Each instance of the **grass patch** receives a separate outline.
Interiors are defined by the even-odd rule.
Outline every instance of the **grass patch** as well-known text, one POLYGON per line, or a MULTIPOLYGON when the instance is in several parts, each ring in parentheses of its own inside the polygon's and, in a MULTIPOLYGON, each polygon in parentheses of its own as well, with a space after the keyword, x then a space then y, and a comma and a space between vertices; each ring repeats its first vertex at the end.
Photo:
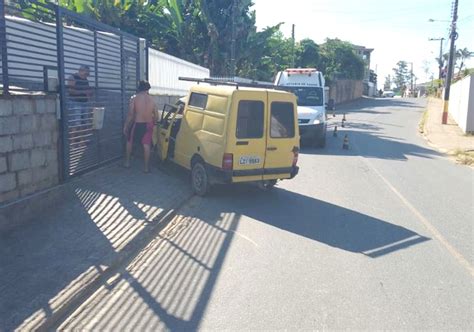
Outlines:
POLYGON ((423 114, 421 119, 419 123, 418 129, 419 133, 423 134, 424 132, 424 127, 426 122, 428 118, 428 110, 426 109, 423 114))
POLYGON ((474 166, 474 151, 471 150, 467 151, 466 151, 458 149, 453 152, 453 156, 455 157, 457 162, 461 164, 472 166, 474 166))

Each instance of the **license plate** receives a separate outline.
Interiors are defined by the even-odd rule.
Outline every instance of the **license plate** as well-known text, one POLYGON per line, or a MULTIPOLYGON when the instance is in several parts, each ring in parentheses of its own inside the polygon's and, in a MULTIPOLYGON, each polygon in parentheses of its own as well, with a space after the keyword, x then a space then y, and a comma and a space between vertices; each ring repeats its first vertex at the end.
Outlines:
POLYGON ((239 164, 242 165, 253 165, 260 164, 261 162, 261 160, 259 156, 241 156, 239 160, 239 164))

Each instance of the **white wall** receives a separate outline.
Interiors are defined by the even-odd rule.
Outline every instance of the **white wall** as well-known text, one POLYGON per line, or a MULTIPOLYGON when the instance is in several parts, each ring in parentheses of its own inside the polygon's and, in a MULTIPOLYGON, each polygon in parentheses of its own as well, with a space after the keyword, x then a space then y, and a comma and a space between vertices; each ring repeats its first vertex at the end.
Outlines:
POLYGON ((451 86, 449 105, 449 113, 456 122, 463 132, 474 132, 474 74, 467 77, 456 83, 451 86))
POLYGON ((192 82, 182 81, 178 80, 178 76, 200 78, 205 78, 209 77, 210 73, 209 69, 205 68, 153 49, 149 48, 149 81, 152 87, 149 94, 160 95, 181 96, 186 95, 190 87, 196 83, 192 82))

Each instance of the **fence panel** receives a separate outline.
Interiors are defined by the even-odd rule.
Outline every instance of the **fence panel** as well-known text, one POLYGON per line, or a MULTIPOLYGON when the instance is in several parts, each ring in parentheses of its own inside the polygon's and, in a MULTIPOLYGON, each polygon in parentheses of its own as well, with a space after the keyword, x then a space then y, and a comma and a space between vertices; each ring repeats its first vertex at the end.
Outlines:
POLYGON ((3 91, 10 92, 43 91, 48 89, 48 81, 50 84, 50 88, 54 90, 57 85, 57 51, 54 6, 46 4, 27 5, 13 2, 6 2, 0 0, 0 8, 3 8, 3 16, 0 12, 0 43, 2 47, 2 82, 9 87, 3 91))

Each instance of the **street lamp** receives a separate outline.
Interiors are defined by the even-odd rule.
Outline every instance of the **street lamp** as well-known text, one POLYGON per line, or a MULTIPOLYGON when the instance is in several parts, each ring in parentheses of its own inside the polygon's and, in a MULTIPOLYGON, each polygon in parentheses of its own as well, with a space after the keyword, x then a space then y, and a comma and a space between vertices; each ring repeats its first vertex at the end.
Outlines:
POLYGON ((452 22, 449 20, 436 20, 431 18, 427 20, 429 21, 427 22, 452 22))
POLYGON ((411 65, 410 76, 410 83, 411 87, 410 91, 413 96, 414 96, 414 92, 413 77, 414 77, 413 72, 413 62, 406 62, 411 65))
MULTIPOLYGON (((427 40, 432 41, 440 41, 440 50, 438 62, 439 66, 439 80, 441 80, 442 76, 442 72, 443 60, 442 55, 443 57, 443 42, 445 38, 443 37, 439 38, 430 38, 427 40)), ((440 85, 442 84, 440 83, 439 83, 440 85)))

